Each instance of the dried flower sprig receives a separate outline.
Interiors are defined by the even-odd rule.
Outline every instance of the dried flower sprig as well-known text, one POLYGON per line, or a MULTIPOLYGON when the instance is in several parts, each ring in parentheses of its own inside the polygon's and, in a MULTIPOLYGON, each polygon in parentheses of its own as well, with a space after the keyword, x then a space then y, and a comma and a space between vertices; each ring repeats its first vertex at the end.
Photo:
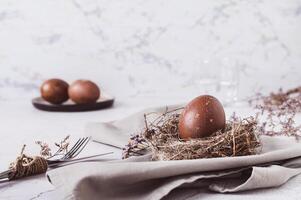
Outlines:
POLYGON ((48 143, 40 141, 36 141, 35 143, 40 146, 41 150, 40 151, 40 155, 43 157, 48 159, 58 155, 61 155, 63 151, 63 154, 67 152, 68 152, 68 147, 70 143, 69 141, 70 137, 70 135, 67 135, 63 140, 58 143, 56 141, 55 146, 58 147, 57 151, 53 154, 52 155, 52 151, 48 143))
POLYGON ((47 143, 40 141, 36 141, 35 143, 40 146, 41 150, 40 151, 40 155, 44 157, 49 157, 53 154, 51 154, 51 149, 47 143))
POLYGON ((137 156, 145 154, 149 146, 146 142, 144 138, 139 134, 138 134, 130 137, 128 144, 123 148, 122 158, 125 159, 132 156, 137 156))
POLYGON ((301 125, 296 125, 295 120, 295 115, 301 112, 301 86, 296 88, 285 91, 281 88, 275 93, 271 93, 270 95, 266 96, 260 93, 256 94, 255 98, 249 100, 249 103, 253 106, 258 110, 257 114, 264 118, 260 121, 263 121, 260 126, 261 126, 262 134, 271 136, 275 135, 279 135, 294 136, 298 139, 301 135, 301 125))
POLYGON ((55 145, 59 148, 59 152, 65 151, 64 152, 66 153, 68 151, 68 147, 70 143, 69 141, 70 135, 67 135, 63 140, 58 143, 55 143, 55 145))

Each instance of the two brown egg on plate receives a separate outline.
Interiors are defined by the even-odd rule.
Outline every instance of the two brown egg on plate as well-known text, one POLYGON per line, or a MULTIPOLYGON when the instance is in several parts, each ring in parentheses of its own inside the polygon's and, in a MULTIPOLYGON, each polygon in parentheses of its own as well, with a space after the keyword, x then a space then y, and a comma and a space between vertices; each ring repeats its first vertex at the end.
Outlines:
POLYGON ((52 104, 61 104, 68 100, 70 98, 74 103, 79 104, 86 104, 95 103, 99 98, 101 94, 101 92, 99 88, 94 82, 87 80, 78 80, 74 82, 69 86, 69 84, 63 80, 59 79, 49 79, 43 83, 40 89, 41 95, 42 98, 46 101, 52 104))
MULTIPOLYGON (((222 104, 215 97, 208 95, 203 95, 198 97, 197 97, 187 104, 180 116, 178 125, 179 131, 179 137, 184 140, 196 138, 200 138, 207 137, 219 130, 224 130, 226 123, 225 113, 222 104)), ((79 104, 88 104, 95 103, 99 98, 101 94, 99 87, 94 83, 88 80, 78 80, 74 82, 70 85, 66 82, 62 80, 58 79, 49 79, 43 83, 40 89, 42 98, 48 102, 54 104, 61 104, 66 101, 70 98, 74 103, 79 104)))

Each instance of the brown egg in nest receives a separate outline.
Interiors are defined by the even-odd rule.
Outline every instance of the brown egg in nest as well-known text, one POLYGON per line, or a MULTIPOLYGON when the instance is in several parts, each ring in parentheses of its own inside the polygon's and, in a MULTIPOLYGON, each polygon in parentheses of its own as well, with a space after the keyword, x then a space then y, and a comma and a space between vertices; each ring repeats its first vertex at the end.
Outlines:
POLYGON ((70 85, 68 92, 70 99, 74 102, 78 104, 83 104, 94 103, 99 99, 100 95, 100 90, 98 86, 93 82, 88 80, 77 80, 70 85))
POLYGON ((225 128, 226 121, 225 114, 222 104, 214 97, 209 95, 203 95, 198 97, 197 97, 187 104, 180 116, 178 125, 179 129, 179 136, 181 139, 198 138, 207 137, 217 131, 225 128))
POLYGON ((48 80, 47 80, 42 84, 40 88, 41 96, 44 100, 53 104, 60 104, 68 100, 69 99, 68 92, 68 87, 69 87, 68 83, 60 79, 50 79, 48 80))

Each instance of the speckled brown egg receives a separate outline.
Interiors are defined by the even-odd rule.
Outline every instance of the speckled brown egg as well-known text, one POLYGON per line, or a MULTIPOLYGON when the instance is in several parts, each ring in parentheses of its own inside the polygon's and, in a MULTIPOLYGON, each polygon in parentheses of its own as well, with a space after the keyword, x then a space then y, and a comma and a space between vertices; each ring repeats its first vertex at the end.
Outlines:
POLYGON ((207 137, 217 131, 225 128, 225 113, 223 107, 219 101, 215 97, 208 95, 204 95, 197 97, 190 102, 188 104, 184 109, 180 116, 178 125, 179 129, 179 137, 183 139, 207 137))
POLYGON ((99 99, 100 95, 100 90, 98 86, 93 82, 88 80, 78 80, 76 81, 70 85, 68 92, 70 99, 74 102, 78 104, 83 104, 94 103, 99 99))
POLYGON ((47 101, 53 104, 60 104, 68 100, 69 99, 68 94, 68 89, 69 85, 65 81, 58 79, 50 79, 48 80, 47 80, 41 85, 40 90, 42 98, 47 101))

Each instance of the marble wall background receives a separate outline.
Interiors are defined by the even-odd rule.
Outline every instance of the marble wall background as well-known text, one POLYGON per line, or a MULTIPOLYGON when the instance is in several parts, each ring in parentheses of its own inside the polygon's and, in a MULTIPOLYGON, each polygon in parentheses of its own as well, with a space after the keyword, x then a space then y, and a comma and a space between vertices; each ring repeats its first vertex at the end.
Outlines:
POLYGON ((213 67, 204 64, 205 60, 217 60, 225 56, 239 61, 240 83, 240 96, 245 97, 259 90, 268 91, 281 87, 288 87, 300 85, 301 72, 301 0, 218 0, 214 1, 204 0, 122 0, 29 0, 25 1, 15 0, 0 0, 0 101, 32 98, 43 80, 52 77, 59 77, 70 81, 79 78, 86 78, 94 80, 116 96, 120 98, 131 98, 141 96, 165 96, 188 91, 197 91, 194 84, 200 77, 206 77, 207 71, 213 67))

